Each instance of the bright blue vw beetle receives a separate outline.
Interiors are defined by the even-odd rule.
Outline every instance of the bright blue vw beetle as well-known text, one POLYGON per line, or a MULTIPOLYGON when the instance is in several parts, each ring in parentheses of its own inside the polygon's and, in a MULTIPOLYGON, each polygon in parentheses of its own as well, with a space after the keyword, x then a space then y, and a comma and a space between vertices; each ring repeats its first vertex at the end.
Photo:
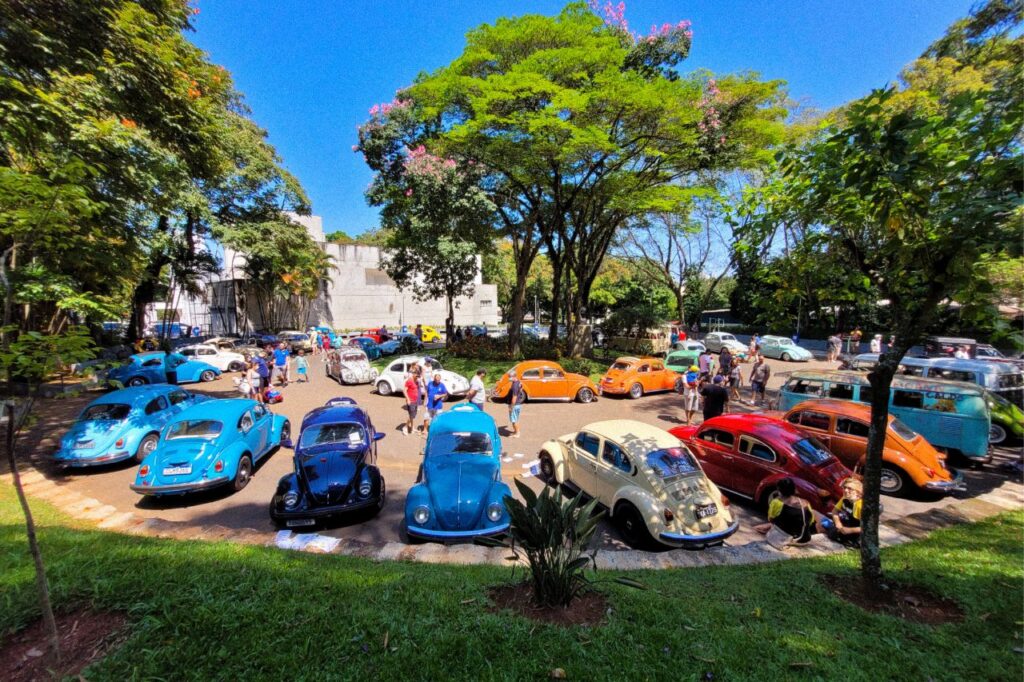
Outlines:
POLYGON ((229 484, 237 492, 247 485, 259 460, 280 446, 290 447, 290 423, 284 416, 272 414, 263 404, 247 399, 220 399, 207 401, 183 411, 171 420, 161 433, 159 445, 142 461, 131 489, 143 495, 169 495, 193 492, 229 484))
POLYGON ((158 444, 160 431, 170 418, 192 405, 207 400, 206 396, 193 394, 178 387, 162 384, 127 388, 111 392, 92 401, 82 412, 75 423, 61 439, 61 446, 54 456, 56 464, 68 467, 86 467, 117 462, 134 458, 141 462, 158 444))
POLYGON ((158 351, 132 355, 124 365, 111 369, 107 375, 108 380, 117 381, 126 386, 139 386, 147 384, 177 384, 195 382, 209 382, 217 378, 222 373, 218 368, 205 362, 188 358, 178 353, 167 353, 158 351))
POLYGON ((376 514, 384 506, 386 497, 385 483, 377 464, 377 442, 385 437, 384 433, 376 431, 368 414, 351 399, 342 397, 329 400, 325 406, 315 409, 304 417, 294 452, 294 472, 281 477, 269 511, 272 521, 280 527, 314 526, 319 520, 360 511, 376 514))
POLYGON ((380 346, 371 338, 367 337, 356 337, 349 340, 349 345, 356 346, 363 350, 371 361, 380 358, 382 354, 380 346))
POLYGON ((509 487, 501 479, 500 438, 493 418, 473 405, 462 403, 439 415, 430 425, 419 482, 409 490, 406 500, 404 530, 409 541, 468 539, 505 533, 511 524, 502 499, 511 495, 509 487))

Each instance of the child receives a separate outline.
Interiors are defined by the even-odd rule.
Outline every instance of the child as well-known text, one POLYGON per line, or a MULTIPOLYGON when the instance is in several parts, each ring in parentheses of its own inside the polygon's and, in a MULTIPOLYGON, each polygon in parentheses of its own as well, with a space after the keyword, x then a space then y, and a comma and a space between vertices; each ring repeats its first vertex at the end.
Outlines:
POLYGON ((308 361, 304 355, 304 351, 300 350, 296 360, 296 364, 298 376, 298 380, 304 383, 308 382, 308 361))
POLYGON ((836 504, 831 515, 831 523, 826 526, 828 534, 831 539, 848 547, 859 547, 861 530, 861 516, 863 489, 862 481, 851 477, 842 482, 843 496, 836 504))

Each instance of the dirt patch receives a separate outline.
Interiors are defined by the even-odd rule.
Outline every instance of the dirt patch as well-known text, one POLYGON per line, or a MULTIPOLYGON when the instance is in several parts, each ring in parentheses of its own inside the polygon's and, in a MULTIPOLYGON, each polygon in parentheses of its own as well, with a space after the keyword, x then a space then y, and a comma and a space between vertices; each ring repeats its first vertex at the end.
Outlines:
MULTIPOLYGON (((76 675, 88 665, 101 658, 117 641, 117 633, 122 630, 127 620, 122 613, 84 609, 68 614, 58 614, 56 617, 62 655, 62 663, 55 679, 76 675)), ((0 643, 0 679, 10 682, 50 679, 47 635, 41 618, 28 627, 7 636, 0 643)))
POLYGON ((547 607, 537 606, 533 601, 532 586, 528 582, 494 587, 487 592, 494 605, 487 609, 493 613, 506 609, 536 621, 562 626, 595 626, 600 624, 606 615, 608 608, 607 599, 604 594, 594 591, 587 592, 577 597, 569 607, 547 607))
POLYGON ((880 613, 901 618, 905 620, 931 625, 962 622, 964 616, 963 609, 954 601, 937 595, 922 587, 899 584, 891 581, 886 582, 888 589, 877 591, 865 589, 865 584, 859 575, 840 576, 834 575, 822 575, 821 580, 834 594, 844 600, 872 613, 880 613))

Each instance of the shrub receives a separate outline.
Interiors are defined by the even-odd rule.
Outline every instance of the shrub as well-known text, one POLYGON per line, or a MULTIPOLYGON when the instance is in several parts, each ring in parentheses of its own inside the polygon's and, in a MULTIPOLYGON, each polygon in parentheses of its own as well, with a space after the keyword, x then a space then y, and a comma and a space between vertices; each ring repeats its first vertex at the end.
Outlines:
POLYGON ((602 373, 606 370, 607 365, 589 358, 584 357, 582 358, 566 358, 561 361, 561 365, 565 371, 586 376, 596 373, 602 373))

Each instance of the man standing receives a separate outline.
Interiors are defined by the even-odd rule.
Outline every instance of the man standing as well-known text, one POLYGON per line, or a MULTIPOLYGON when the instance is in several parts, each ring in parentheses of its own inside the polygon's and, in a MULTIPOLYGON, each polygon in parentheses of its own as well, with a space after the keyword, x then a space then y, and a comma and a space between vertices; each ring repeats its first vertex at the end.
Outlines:
POLYGON ((686 425, 690 425, 699 403, 699 396, 698 392, 700 372, 699 373, 699 366, 690 366, 689 370, 683 377, 684 384, 683 397, 684 409, 686 416, 686 425))
POLYGON ((714 367, 714 361, 710 351, 706 347, 700 354, 698 358, 698 363, 701 380, 709 380, 714 367))
POLYGON ((519 422, 521 409, 521 405, 525 398, 525 393, 522 384, 514 370, 510 370, 508 374, 511 382, 509 393, 509 416, 510 428, 512 432, 511 436, 515 438, 520 438, 519 422))
POLYGON ((828 337, 827 344, 827 362, 835 362, 838 358, 841 352, 841 347, 842 343, 841 339, 837 333, 834 333, 828 337))
POLYGON ((288 365, 290 353, 286 346, 286 342, 281 341, 277 349, 273 350, 274 364, 274 377, 278 377, 282 386, 287 386, 288 382, 288 365))
POLYGON ((881 353, 882 339, 882 334, 875 334, 870 342, 869 347, 871 353, 879 354, 881 353))
POLYGON ((734 359, 730 350, 728 347, 723 347, 720 353, 719 363, 720 365, 719 374, 726 377, 729 376, 732 368, 734 359))
POLYGON ((858 324, 850 335, 850 339, 852 346, 851 352, 858 355, 861 351, 860 345, 863 334, 858 324))
POLYGON ((414 332, 417 339, 422 343, 423 332, 422 325, 418 323, 415 327, 414 332))
POLYGON ((263 402, 264 391, 270 386, 270 369, 265 358, 263 353, 257 352, 254 356, 252 361, 255 368, 258 380, 257 391, 259 401, 263 402))
POLYGON ((424 422, 424 435, 428 431, 430 422, 442 411, 444 399, 448 395, 448 391, 442 382, 440 373, 434 372, 432 380, 427 385, 427 417, 424 422))
POLYGON ((470 382, 470 389, 467 397, 470 402, 483 410, 486 398, 486 390, 484 382, 486 371, 484 368, 479 368, 470 382))
POLYGON ((770 376, 770 368, 765 362, 763 356, 757 355, 756 359, 750 375, 751 391, 751 404, 760 406, 764 401, 766 385, 770 376))
POLYGON ((716 375, 711 384, 705 382, 701 388, 700 393, 703 398, 703 420, 707 420, 721 415, 727 411, 729 399, 728 391, 722 384, 724 379, 722 375, 716 375))
POLYGON ((404 396, 406 400, 407 420, 404 432, 407 435, 411 434, 418 409, 420 397, 419 394, 419 387, 416 372, 411 370, 405 377, 404 388, 404 396))

